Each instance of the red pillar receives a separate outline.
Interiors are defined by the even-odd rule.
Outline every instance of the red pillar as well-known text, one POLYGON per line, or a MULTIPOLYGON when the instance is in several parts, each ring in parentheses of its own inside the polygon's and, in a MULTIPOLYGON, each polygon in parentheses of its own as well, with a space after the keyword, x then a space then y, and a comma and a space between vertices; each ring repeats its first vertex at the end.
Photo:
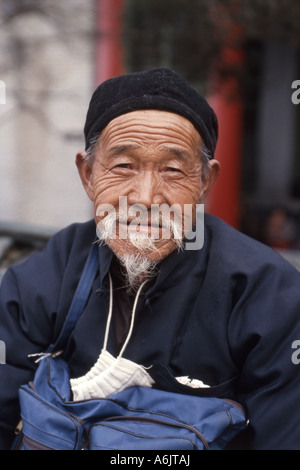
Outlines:
MULTIPOLYGON (((207 212, 216 215, 234 227, 239 228, 240 218, 240 180, 242 149, 243 117, 243 104, 240 94, 238 81, 235 75, 231 74, 221 80, 212 79, 212 91, 209 95, 208 100, 218 116, 219 124, 219 138, 215 158, 221 163, 221 172, 208 197, 206 208, 207 212)), ((235 71, 243 62, 243 52, 238 49, 225 48, 222 53, 222 59, 227 65, 234 67, 235 71)))
POLYGON ((123 8, 124 0, 97 0, 97 28, 96 57, 96 85, 111 77, 119 75, 123 73, 123 55, 122 38, 123 8))

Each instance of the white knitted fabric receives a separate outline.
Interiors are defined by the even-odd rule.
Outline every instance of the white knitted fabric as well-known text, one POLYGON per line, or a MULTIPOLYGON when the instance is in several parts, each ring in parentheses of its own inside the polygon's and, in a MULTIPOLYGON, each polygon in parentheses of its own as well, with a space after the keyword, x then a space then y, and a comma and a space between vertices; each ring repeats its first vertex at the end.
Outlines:
POLYGON ((154 382, 144 367, 122 357, 126 347, 130 339, 133 328, 136 308, 138 299, 144 283, 140 287, 136 295, 132 313, 130 328, 125 342, 117 358, 114 357, 106 350, 109 330, 112 314, 112 308, 113 290, 111 276, 110 279, 110 305, 106 328, 103 348, 96 362, 89 372, 81 377, 69 380, 73 394, 73 401, 80 401, 95 398, 104 398, 124 389, 133 386, 138 386, 151 387, 154 382))

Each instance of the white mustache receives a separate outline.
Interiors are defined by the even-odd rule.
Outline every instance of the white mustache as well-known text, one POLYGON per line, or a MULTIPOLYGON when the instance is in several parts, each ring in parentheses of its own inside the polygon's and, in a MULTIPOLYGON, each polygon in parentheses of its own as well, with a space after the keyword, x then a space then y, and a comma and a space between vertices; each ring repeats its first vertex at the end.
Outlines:
POLYGON ((169 228, 174 225, 174 221, 168 217, 164 217, 160 210, 151 209, 150 213, 146 210, 137 205, 129 206, 128 213, 123 210, 119 210, 116 217, 120 223, 134 224, 135 223, 143 225, 150 225, 159 227, 164 228, 169 228))
POLYGON ((130 241, 135 248, 142 252, 146 250, 157 251, 157 242, 163 239, 173 240, 180 249, 182 246, 183 235, 181 223, 174 219, 168 218, 163 221, 160 213, 151 213, 150 219, 148 212, 146 217, 133 218, 130 209, 128 212, 120 210, 122 211, 111 211, 104 217, 98 225, 98 228, 101 234, 101 238, 107 241, 118 238, 126 239, 130 241), (150 227, 159 227, 167 231, 161 238, 157 237, 157 233, 153 235, 150 229, 150 233, 141 231, 127 231, 127 227, 129 224, 136 228, 140 225, 149 225, 150 227), (119 226, 119 235, 116 234, 116 227, 119 226), (119 224, 124 225, 124 232, 119 224))
MULTIPOLYGON (((164 219, 160 211, 151 211, 151 214, 144 210, 140 212, 139 216, 137 218, 135 213, 140 211, 135 207, 133 210, 131 205, 128 211, 112 211, 100 222, 110 231, 115 227, 117 223, 119 224, 135 226, 143 225, 170 230, 171 238, 182 239, 182 228, 181 224, 178 220, 168 217, 164 219)), ((148 238, 149 236, 146 232, 138 232, 134 233, 128 233, 129 239, 133 235, 142 238, 148 238)))

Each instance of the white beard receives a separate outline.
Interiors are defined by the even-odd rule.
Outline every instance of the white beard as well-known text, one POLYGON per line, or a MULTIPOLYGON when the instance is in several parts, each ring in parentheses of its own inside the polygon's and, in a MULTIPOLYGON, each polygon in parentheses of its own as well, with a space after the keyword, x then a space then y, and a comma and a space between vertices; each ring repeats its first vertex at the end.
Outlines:
MULTIPOLYGON (((160 253, 157 244, 161 240, 150 236, 147 232, 127 232, 127 239, 135 249, 135 253, 125 253, 123 254, 115 253, 121 263, 124 267, 128 286, 128 291, 134 291, 147 279, 153 278, 157 273, 157 266, 160 260, 152 261, 147 254, 155 252, 160 253)), ((119 220, 125 221, 124 214, 111 211, 101 222, 101 238, 109 245, 110 240, 116 238, 116 227, 119 220)), ((179 250, 182 248, 182 240, 183 240, 181 224, 175 220, 168 220, 166 228, 170 231, 170 236, 177 246, 179 250)), ((150 218, 152 223, 159 223, 159 215, 150 218)))
POLYGON ((136 254, 128 254, 120 255, 119 258, 120 261, 125 270, 126 279, 127 283, 127 291, 130 293, 135 292, 145 280, 148 280, 155 277, 158 271, 157 269, 158 261, 152 261, 144 255, 138 253, 136 254))

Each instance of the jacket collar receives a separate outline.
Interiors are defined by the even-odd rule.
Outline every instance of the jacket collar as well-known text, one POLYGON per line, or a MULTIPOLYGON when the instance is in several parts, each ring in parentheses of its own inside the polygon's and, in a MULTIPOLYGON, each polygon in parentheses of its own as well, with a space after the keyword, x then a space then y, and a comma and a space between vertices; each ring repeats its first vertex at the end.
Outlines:
MULTIPOLYGON (((147 297, 151 297, 168 288, 181 282, 192 274, 197 270, 198 274, 205 271, 206 259, 206 253, 207 251, 204 244, 204 247, 198 250, 188 250, 184 247, 181 251, 175 251, 168 256, 160 263, 158 275, 154 283, 152 283, 146 294, 147 297)), ((104 290, 108 289, 108 279, 107 275, 109 271, 114 254, 110 248, 105 244, 100 244, 99 247, 100 283, 100 290, 104 290)))

